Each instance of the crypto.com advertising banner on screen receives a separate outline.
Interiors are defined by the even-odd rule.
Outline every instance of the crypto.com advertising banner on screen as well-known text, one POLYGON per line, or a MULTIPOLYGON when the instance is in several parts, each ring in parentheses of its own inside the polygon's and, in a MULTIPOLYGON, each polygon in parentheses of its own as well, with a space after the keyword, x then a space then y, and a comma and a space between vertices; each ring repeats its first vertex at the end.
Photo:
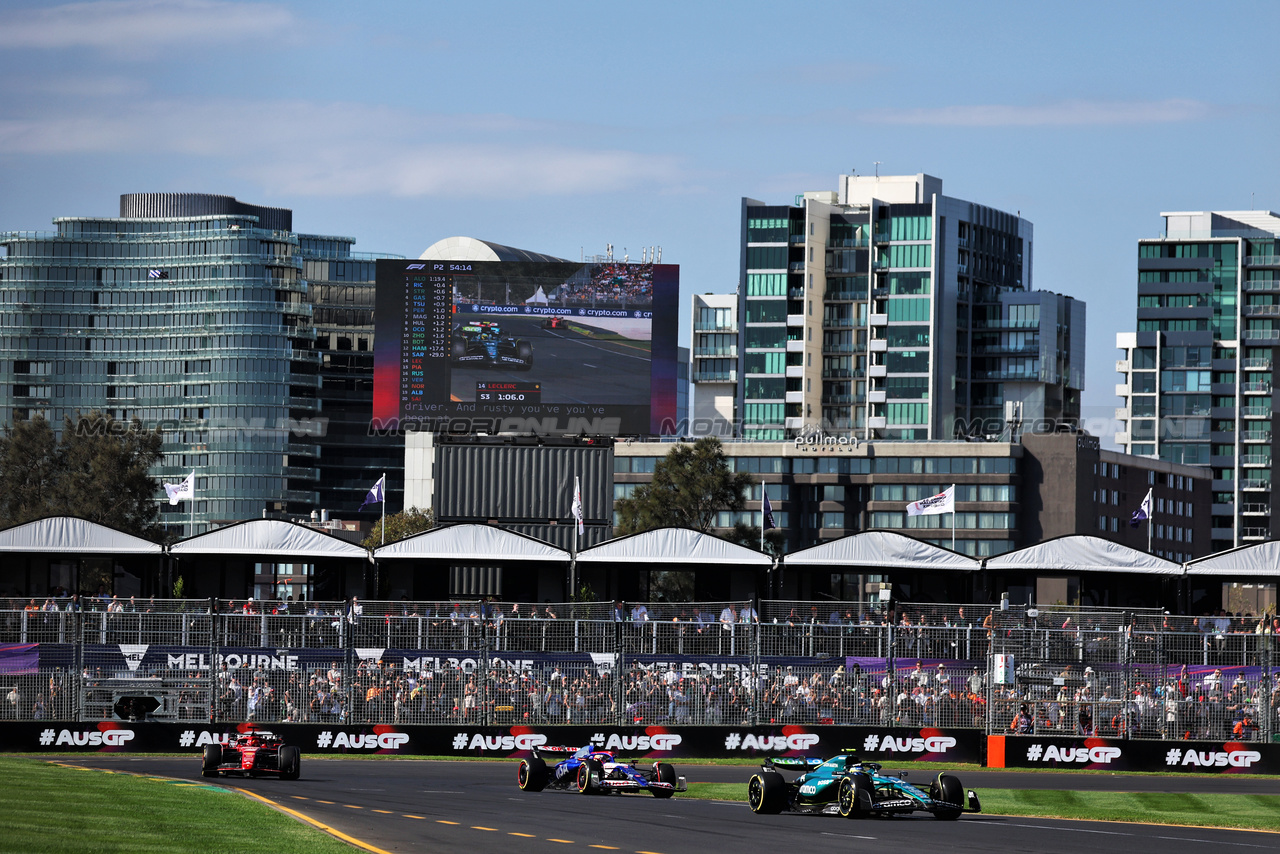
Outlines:
POLYGON ((675 410, 679 278, 677 265, 606 262, 575 263, 378 260, 376 273, 375 380, 372 428, 376 430, 415 430, 461 434, 592 435, 658 434, 663 421, 674 422, 675 410))

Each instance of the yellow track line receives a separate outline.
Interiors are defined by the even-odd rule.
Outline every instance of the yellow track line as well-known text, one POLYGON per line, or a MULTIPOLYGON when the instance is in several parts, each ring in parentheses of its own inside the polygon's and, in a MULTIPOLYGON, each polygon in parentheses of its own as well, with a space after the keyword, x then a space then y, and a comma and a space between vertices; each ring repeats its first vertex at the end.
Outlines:
POLYGON ((255 799, 296 818, 351 845, 374 854, 390 854, 392 853, 372 845, 342 832, 304 814, 250 791, 236 787, 231 787, 236 791, 255 799))

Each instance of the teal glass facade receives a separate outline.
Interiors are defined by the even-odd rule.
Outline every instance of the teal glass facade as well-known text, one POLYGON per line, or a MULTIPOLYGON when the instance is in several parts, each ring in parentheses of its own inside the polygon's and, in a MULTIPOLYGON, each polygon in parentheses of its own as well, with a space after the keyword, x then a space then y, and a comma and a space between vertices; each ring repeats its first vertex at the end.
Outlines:
POLYGON ((54 219, 56 231, 0 234, 0 334, 0 422, 10 424, 42 414, 59 431, 64 417, 99 409, 123 420, 136 418, 164 429, 163 460, 152 472, 160 482, 176 483, 195 471, 195 500, 171 507, 160 492, 161 523, 175 536, 189 536, 221 523, 272 516, 305 516, 320 505, 321 447, 329 429, 321 389, 324 355, 318 348, 302 247, 306 242, 309 255, 349 252, 350 238, 322 244, 292 232, 290 211, 247 205, 229 197, 197 194, 134 194, 121 197, 121 217, 70 217, 54 219))

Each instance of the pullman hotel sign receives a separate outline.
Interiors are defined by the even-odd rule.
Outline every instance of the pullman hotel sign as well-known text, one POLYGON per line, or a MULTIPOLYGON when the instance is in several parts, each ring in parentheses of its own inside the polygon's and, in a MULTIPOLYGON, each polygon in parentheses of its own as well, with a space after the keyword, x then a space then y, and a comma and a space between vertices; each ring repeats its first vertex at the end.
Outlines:
POLYGON ((854 452, 865 446, 869 447, 871 443, 860 437, 852 437, 844 435, 836 436, 827 436, 821 430, 796 436, 794 440, 795 449, 802 452, 854 452))

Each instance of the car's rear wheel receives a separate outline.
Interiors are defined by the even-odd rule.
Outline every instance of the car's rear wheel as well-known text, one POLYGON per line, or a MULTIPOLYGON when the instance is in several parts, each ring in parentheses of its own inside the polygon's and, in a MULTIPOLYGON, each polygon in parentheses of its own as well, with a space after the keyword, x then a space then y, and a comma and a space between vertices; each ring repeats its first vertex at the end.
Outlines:
MULTIPOLYGON (((669 783, 674 787, 677 781, 677 776, 672 765, 665 763, 655 763, 656 781, 664 783, 669 783)), ((655 798, 670 798, 673 794, 675 789, 650 789, 655 798)))
POLYGON ((218 744, 209 744, 204 747, 202 767, 202 776, 209 777, 215 777, 219 775, 219 770, 222 760, 222 747, 218 744))
POLYGON ((760 814, 778 814, 786 807, 786 784, 781 774, 773 771, 764 771, 759 774, 753 776, 749 782, 748 789, 748 802, 753 811, 760 814))
POLYGON ((297 780, 300 775, 300 748, 287 745, 280 748, 278 756, 278 765, 281 779, 288 780, 297 780))
POLYGON ((598 794, 601 790, 600 782, 603 777, 603 767, 597 760, 586 759, 579 765, 576 778, 577 791, 583 794, 598 794))
POLYGON ((936 807, 933 812, 934 816, 941 820, 955 820, 960 816, 963 810, 964 796, 963 786, 957 777, 941 772, 930 788, 930 796, 936 802, 943 802, 948 806, 936 807))
POLYGON ((539 792, 545 788, 547 781, 547 770, 545 761, 537 757, 521 760, 518 770, 518 784, 520 789, 524 791, 539 792))

